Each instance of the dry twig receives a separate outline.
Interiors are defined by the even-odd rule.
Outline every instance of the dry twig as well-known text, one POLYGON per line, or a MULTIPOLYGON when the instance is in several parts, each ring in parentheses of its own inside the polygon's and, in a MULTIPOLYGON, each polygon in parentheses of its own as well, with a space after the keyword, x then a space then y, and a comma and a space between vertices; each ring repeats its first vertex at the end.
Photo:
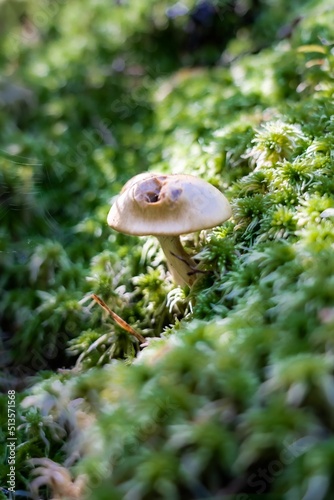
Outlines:
POLYGON ((106 311, 119 326, 132 335, 141 343, 145 343, 146 339, 139 333, 135 330, 125 321, 110 309, 104 301, 96 295, 92 293, 92 298, 106 311))

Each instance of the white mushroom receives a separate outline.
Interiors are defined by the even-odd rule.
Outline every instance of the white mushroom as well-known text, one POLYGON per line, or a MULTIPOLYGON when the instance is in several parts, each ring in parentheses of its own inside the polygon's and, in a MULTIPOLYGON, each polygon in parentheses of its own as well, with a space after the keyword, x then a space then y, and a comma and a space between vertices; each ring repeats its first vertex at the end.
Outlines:
POLYGON ((144 173, 136 176, 126 183, 116 201, 110 209, 107 220, 110 227, 125 234, 141 236, 148 235, 153 235, 157 237, 166 256, 168 265, 175 282, 182 285, 186 284, 191 286, 196 278, 193 271, 195 266, 194 262, 184 249, 180 241, 180 235, 214 227, 229 219, 232 214, 229 202, 219 190, 205 181, 194 176, 178 174, 172 175, 165 175, 144 173))

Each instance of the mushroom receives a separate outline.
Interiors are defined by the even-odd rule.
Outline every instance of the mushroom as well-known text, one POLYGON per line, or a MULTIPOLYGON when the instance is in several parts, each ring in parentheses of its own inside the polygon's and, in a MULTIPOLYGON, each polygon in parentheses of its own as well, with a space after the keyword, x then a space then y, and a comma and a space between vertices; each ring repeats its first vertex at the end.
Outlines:
POLYGON ((167 260, 168 266, 175 282, 181 285, 187 284, 191 286, 195 280, 194 262, 184 249, 180 241, 180 235, 214 227, 230 218, 232 214, 230 204, 224 195, 215 187, 203 180, 193 176, 180 174, 168 175, 144 173, 135 176, 126 183, 116 201, 110 209, 107 220, 109 226, 118 231, 126 234, 139 236, 152 235, 157 237, 167 260))

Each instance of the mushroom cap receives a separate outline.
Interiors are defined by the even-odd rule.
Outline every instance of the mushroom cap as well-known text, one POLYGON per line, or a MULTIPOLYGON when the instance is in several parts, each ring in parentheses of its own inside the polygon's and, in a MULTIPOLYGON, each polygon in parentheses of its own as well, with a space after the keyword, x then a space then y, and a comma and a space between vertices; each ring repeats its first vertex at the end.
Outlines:
POLYGON ((107 220, 109 226, 118 231, 127 234, 140 236, 149 235, 179 235, 210 228, 220 224, 232 216, 230 204, 224 195, 216 188, 202 179, 189 175, 178 174, 166 175, 144 173, 134 177, 127 182, 109 212, 107 220))

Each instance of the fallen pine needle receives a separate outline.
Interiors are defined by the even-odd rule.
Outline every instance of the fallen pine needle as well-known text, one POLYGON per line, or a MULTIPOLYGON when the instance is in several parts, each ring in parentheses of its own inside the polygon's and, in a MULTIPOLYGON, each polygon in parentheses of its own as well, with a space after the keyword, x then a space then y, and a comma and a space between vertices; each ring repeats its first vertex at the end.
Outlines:
POLYGON ((145 343, 146 339, 139 333, 135 330, 125 321, 119 316, 111 310, 103 300, 96 295, 92 293, 92 298, 106 311, 119 326, 132 335, 141 343, 145 343))

